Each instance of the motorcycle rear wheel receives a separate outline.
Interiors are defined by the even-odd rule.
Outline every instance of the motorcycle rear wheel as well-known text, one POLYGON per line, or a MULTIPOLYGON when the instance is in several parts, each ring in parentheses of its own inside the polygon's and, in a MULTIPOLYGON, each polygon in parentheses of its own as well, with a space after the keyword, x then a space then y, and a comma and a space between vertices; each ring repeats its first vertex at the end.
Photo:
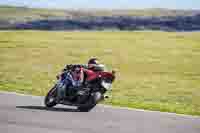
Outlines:
POLYGON ((97 92, 93 94, 90 98, 87 104, 82 106, 79 106, 78 109, 79 111, 84 112, 88 112, 92 110, 98 103, 101 99, 102 94, 99 92, 97 92))

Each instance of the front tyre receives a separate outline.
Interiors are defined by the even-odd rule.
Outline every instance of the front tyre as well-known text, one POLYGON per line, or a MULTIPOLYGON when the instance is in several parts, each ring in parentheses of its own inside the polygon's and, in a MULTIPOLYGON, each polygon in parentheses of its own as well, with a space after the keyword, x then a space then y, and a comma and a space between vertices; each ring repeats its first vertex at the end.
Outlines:
POLYGON ((54 86, 48 93, 45 98, 44 102, 45 106, 50 108, 56 105, 57 104, 56 99, 56 89, 57 91, 56 86, 54 86))

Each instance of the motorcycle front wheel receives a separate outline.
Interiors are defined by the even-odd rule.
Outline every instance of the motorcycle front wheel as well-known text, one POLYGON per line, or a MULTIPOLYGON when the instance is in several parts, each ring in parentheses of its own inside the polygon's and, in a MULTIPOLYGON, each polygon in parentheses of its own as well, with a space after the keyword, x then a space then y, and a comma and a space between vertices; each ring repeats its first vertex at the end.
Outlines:
POLYGON ((55 106, 57 104, 56 99, 56 95, 57 89, 55 85, 47 94, 44 100, 44 102, 45 106, 50 108, 51 107, 55 106))

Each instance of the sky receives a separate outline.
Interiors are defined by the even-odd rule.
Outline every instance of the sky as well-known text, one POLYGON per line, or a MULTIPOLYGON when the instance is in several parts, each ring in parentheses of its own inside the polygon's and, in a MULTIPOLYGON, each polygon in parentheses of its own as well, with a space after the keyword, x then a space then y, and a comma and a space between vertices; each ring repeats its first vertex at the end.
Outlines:
POLYGON ((0 0, 0 5, 5 5, 24 6, 38 8, 51 8, 70 9, 95 9, 93 8, 100 9, 136 9, 155 8, 159 8, 178 9, 199 9, 200 11, 200 0, 0 0))

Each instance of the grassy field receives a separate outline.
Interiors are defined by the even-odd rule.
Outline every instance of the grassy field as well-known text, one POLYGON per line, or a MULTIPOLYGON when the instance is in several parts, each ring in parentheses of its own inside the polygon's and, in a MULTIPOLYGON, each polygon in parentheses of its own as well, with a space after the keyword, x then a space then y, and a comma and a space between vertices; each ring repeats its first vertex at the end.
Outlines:
POLYGON ((156 17, 167 16, 182 16, 193 15, 199 13, 200 11, 184 10, 176 10, 158 9, 154 9, 138 10, 134 9, 130 10, 94 10, 96 9, 90 10, 70 10, 42 9, 31 8, 21 7, 1 6, 0 7, 0 20, 4 20, 6 21, 8 20, 14 22, 22 22, 38 20, 47 19, 61 19, 81 17, 101 16, 144 16, 148 17, 152 16, 156 17))
POLYGON ((110 99, 104 103, 108 104, 152 110, 156 110, 179 113, 196 115, 200 115, 200 42, 200 32, 187 33, 159 32, 144 31, 142 32, 113 32, 109 31, 101 32, 81 32, 77 31, 71 32, 58 32, 36 31, 0 31, 0 90, 12 91, 29 94, 40 95, 45 95, 49 89, 54 83, 56 74, 68 63, 86 63, 88 58, 92 56, 98 57, 107 65, 109 69, 114 68, 118 70, 116 82, 114 84, 110 99))
POLYGON ((19 22, 28 21, 38 20, 42 19, 55 18, 55 19, 64 18, 66 16, 67 18, 69 14, 66 14, 68 13, 62 10, 56 10, 40 9, 33 9, 22 7, 12 7, 4 6, 0 6, 0 20, 10 20, 19 22))

